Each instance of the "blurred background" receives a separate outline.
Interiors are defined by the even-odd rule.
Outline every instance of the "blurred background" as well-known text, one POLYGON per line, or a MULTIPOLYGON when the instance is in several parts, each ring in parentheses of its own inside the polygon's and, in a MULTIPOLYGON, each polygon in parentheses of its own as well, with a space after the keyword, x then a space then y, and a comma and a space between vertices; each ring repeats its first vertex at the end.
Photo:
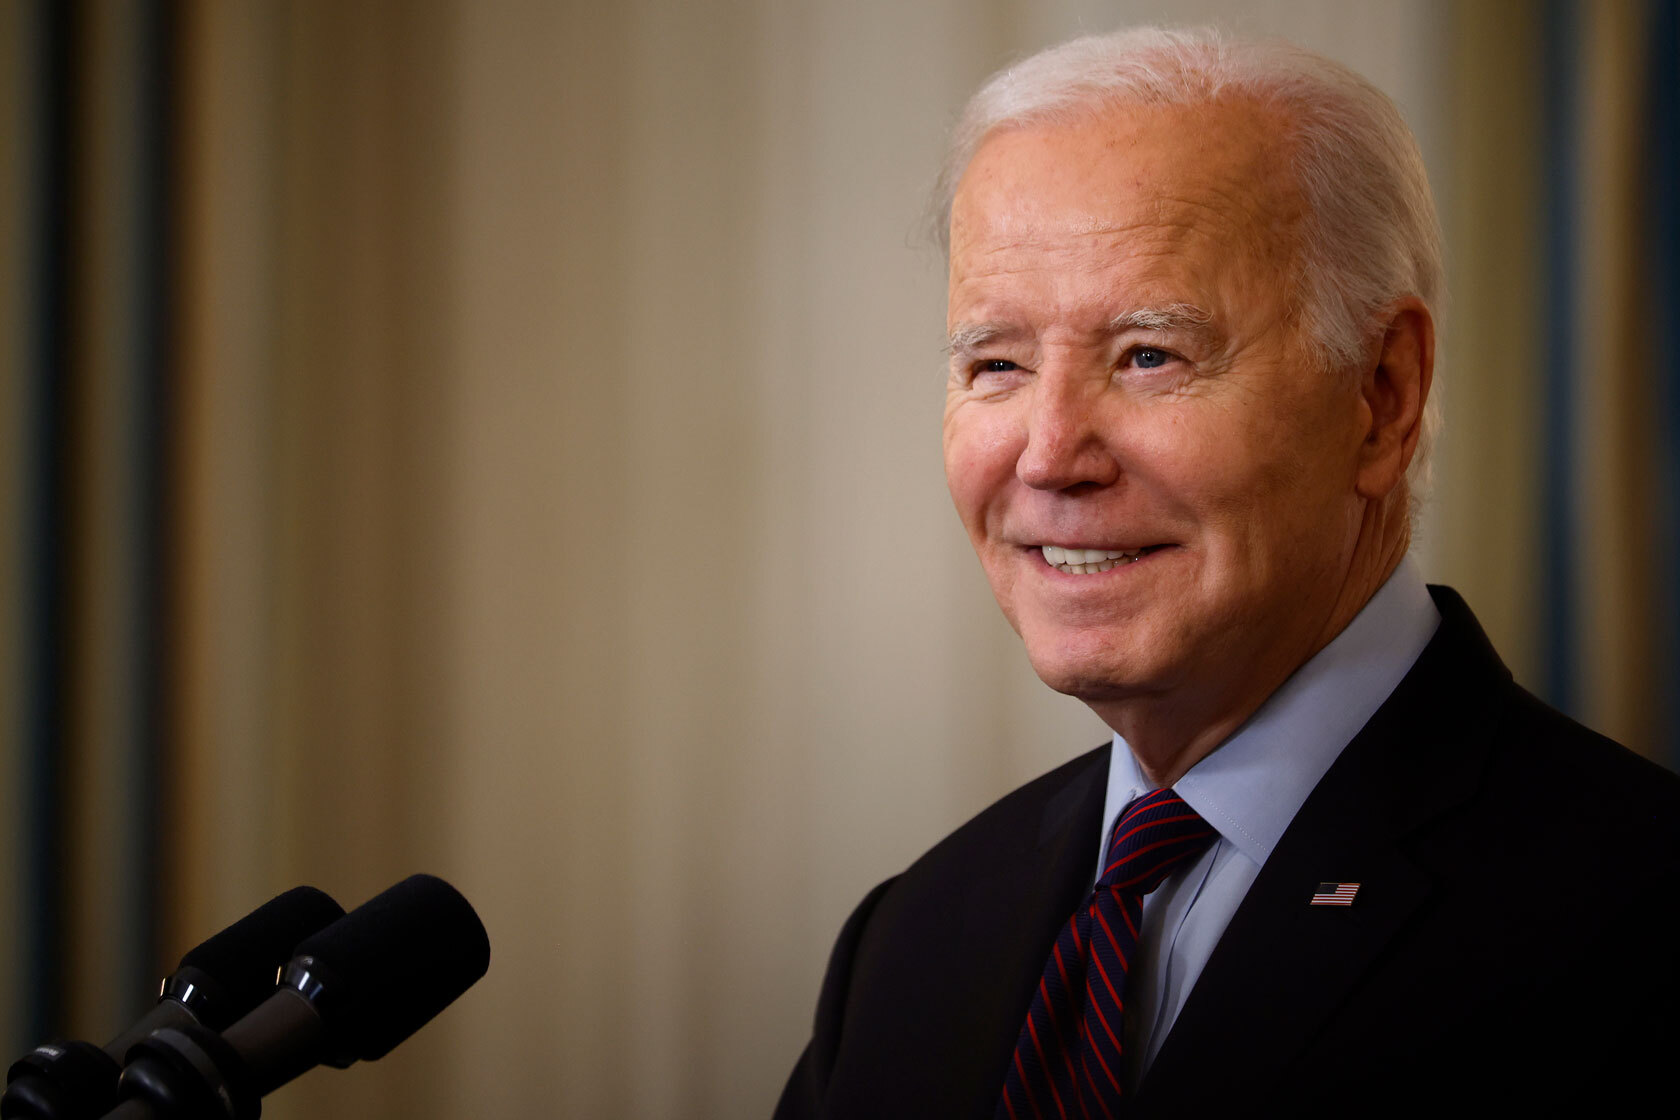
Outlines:
POLYGON ((1448 416, 1417 552, 1427 576, 1463 590, 1521 680, 1569 712, 1671 766, 1676 762, 1680 458, 1680 121, 1674 0, 1184 0, 902 0, 153 2, 0 0, 0 891, 0 1048, 8 1058, 53 1033, 102 1040, 138 1014, 182 951, 287 886, 313 882, 352 906, 415 869, 449 877, 478 907, 495 945, 490 975, 436 1023, 379 1065, 313 1074, 270 1100, 272 1117, 765 1117, 804 1041, 831 938, 858 897, 994 797, 1107 737, 1084 708, 1039 686, 993 603, 944 494, 937 434, 943 379, 943 267, 919 227, 946 127, 979 80, 1011 58, 1074 34, 1143 20, 1204 21, 1295 39, 1352 65, 1394 96, 1421 138, 1447 229, 1452 295, 1437 382, 1448 416))

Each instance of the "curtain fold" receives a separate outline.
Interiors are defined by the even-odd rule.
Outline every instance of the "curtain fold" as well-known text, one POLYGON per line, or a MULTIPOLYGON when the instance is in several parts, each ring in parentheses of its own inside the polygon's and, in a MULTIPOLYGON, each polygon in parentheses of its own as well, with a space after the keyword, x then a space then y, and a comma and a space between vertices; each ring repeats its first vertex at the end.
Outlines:
POLYGON ((1674 534, 1676 521, 1675 368, 1666 334, 1675 318, 1672 232, 1676 197, 1660 170, 1675 141, 1663 98, 1672 99, 1675 68, 1671 0, 1552 0, 1540 5, 1483 0, 1450 6, 1454 85, 1452 189, 1442 196, 1453 275, 1444 387, 1448 430, 1443 464, 1441 565, 1447 578, 1477 590, 1474 601, 1523 682, 1562 709, 1651 757, 1675 765, 1677 649, 1674 534))
POLYGON ((163 573, 170 548, 167 509, 170 296, 170 28, 166 4, 19 4, 8 8, 12 48, 20 53, 7 100, 8 167, 20 169, 7 200, 8 372, 8 540, 18 543, 8 562, 8 736, 15 846, 9 848, 20 899, 13 927, 23 979, 6 1033, 17 1045, 76 1029, 109 1035, 144 1009, 156 978, 158 790, 166 713, 167 615, 163 573))

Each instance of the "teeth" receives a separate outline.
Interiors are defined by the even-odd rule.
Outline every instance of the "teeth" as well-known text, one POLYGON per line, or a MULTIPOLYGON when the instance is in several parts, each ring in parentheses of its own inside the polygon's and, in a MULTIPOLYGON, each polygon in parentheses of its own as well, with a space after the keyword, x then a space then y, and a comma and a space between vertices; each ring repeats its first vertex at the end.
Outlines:
POLYGON ((1091 549, 1065 548, 1046 544, 1040 548, 1045 562, 1061 571, 1071 574, 1094 574, 1107 571, 1120 564, 1133 562, 1141 556, 1143 549, 1131 552, 1091 549))

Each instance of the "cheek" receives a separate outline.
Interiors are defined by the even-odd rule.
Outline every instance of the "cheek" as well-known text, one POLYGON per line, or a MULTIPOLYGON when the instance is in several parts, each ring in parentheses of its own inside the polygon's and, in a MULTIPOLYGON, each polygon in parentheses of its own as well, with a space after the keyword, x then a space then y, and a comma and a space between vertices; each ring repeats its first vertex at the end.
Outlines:
POLYGON ((1256 422, 1262 418, 1221 408, 1199 415, 1179 413, 1133 444, 1130 473, 1161 509, 1194 526, 1203 546, 1222 564, 1265 564, 1263 556, 1292 547, 1289 541, 1322 514, 1320 496, 1314 492, 1322 481, 1322 465, 1303 455, 1302 433, 1286 424, 1256 422))
POLYGON ((1272 417, 1270 422, 1227 426, 1216 439, 1198 441, 1195 457, 1178 459, 1190 484, 1180 495, 1197 506, 1197 516, 1228 551, 1226 562, 1261 573, 1289 567, 1304 573, 1317 571, 1324 556, 1342 549, 1351 514, 1356 515, 1342 450, 1332 436, 1335 418, 1303 410, 1292 417, 1272 417))
POLYGON ((972 535, 977 536, 983 531, 986 513, 997 504, 1014 479, 1019 450, 1017 443, 1009 437, 1008 426, 983 417, 948 418, 944 434, 944 461, 948 487, 957 511, 972 535))
POLYGON ((1256 441, 1254 432, 1244 425, 1216 415, 1204 418, 1176 415, 1134 439, 1129 464, 1132 475, 1148 479, 1152 489, 1169 505, 1199 520, 1210 515, 1240 511, 1251 506, 1279 472, 1269 459, 1277 455, 1277 448, 1266 441, 1256 441))

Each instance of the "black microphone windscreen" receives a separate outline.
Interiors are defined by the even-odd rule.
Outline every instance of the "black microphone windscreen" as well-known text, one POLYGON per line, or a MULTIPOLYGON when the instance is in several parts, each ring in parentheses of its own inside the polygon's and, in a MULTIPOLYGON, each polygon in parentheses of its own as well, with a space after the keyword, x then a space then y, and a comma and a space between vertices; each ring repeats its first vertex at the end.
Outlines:
POLYGON ((487 933, 470 904, 449 884, 430 875, 415 875, 393 886, 337 922, 297 944, 296 957, 309 959, 324 983, 322 1011, 334 1053, 371 1061, 383 1056, 425 1024, 487 972, 490 951, 487 933))
POLYGON ((325 893, 312 887, 301 886, 281 894, 187 952, 180 961, 180 969, 196 969, 215 979, 232 1010, 228 1022, 260 1003, 274 991, 278 968, 294 957, 298 943, 344 917, 344 909, 325 893))

